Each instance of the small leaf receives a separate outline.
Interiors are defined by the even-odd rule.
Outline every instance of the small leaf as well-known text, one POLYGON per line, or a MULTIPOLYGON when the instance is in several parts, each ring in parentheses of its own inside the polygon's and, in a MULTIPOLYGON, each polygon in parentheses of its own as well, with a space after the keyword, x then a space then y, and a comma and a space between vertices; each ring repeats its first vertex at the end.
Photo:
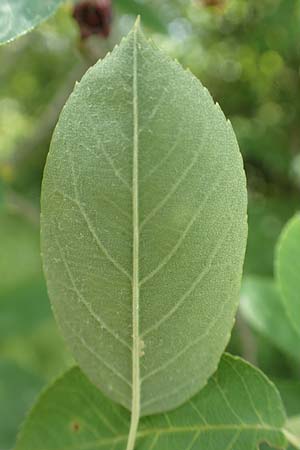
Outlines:
MULTIPOLYGON (((137 435, 136 450, 194 450, 198 449, 213 450, 256 450, 261 442, 265 441, 280 450, 287 446, 283 431, 285 416, 281 400, 273 384, 259 371, 241 359, 226 355, 222 359, 218 371, 210 380, 207 386, 189 402, 172 412, 142 419, 137 435)), ((85 377, 78 368, 74 368, 53 384, 41 397, 26 421, 19 438, 16 450, 61 450, 66 449, 113 450, 121 450, 125 448, 130 419, 129 412, 105 398, 85 377)))
POLYGON ((42 194, 42 249, 48 288, 57 320, 81 368, 98 387, 111 398, 129 409, 134 405, 144 415, 174 408, 197 392, 215 370, 229 338, 236 312, 247 231, 245 178, 239 149, 231 126, 199 81, 149 43, 137 26, 112 54, 88 71, 69 99, 61 115, 54 134, 44 174, 42 194))
POLYGON ((278 289, 273 280, 266 278, 252 277, 248 277, 243 281, 241 295, 241 311, 244 317, 255 330, 268 338, 275 346, 295 359, 300 360, 300 337, 291 326, 282 302, 281 296, 278 289))
POLYGON ((277 250, 276 267, 275 265, 277 279, 280 287, 285 307, 289 318, 299 335, 300 335, 300 215, 297 215, 290 220, 284 229, 278 243, 277 250))
POLYGON ((64 0, 1 0, 0 9, 0 45, 9 42, 26 33, 32 29, 52 15, 62 2, 64 0))

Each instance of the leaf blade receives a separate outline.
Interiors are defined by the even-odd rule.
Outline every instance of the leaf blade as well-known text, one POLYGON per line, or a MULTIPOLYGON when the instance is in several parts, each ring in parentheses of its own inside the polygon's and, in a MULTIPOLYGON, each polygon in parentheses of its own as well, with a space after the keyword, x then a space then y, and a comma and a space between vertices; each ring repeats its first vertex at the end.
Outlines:
MULTIPOLYGON (((238 293, 246 239, 246 188, 242 162, 234 134, 219 107, 214 104, 209 94, 192 75, 170 60, 145 39, 140 30, 135 29, 109 57, 88 71, 74 91, 64 109, 53 137, 45 171, 42 194, 42 249, 48 288, 57 319, 80 365, 94 383, 113 399, 130 409, 132 397, 132 366, 140 360, 141 406, 143 415, 173 408, 184 401, 202 387, 215 369, 228 340, 238 302, 238 293), (135 297, 139 286, 139 333, 133 333, 132 282, 135 277, 135 297), (132 334, 135 334, 135 354, 132 362, 132 334), (136 48, 136 77, 133 67, 136 48), (134 148, 137 161, 133 172, 134 148), (139 254, 133 255, 138 240, 139 254), (137 179, 133 190, 134 171, 137 179), (153 402, 153 392, 158 394, 153 402)), ((136 377, 133 388, 139 383, 136 377)))
MULTIPOLYGON (((241 449, 256 450, 259 443, 266 441, 278 448, 285 448, 287 444, 283 431, 285 416, 280 398, 275 388, 261 372, 238 358, 225 354, 217 372, 205 388, 190 401, 175 411, 142 419, 138 433, 136 450, 151 449, 151 450, 189 448, 204 448, 218 450, 230 450, 241 449)), ((108 449, 115 448, 119 450, 123 449, 126 442, 130 418, 126 410, 105 398, 86 378, 77 367, 68 372, 44 393, 27 420, 20 434, 16 450, 51 450, 61 450, 65 448, 71 448, 95 450, 99 448, 108 449), (45 439, 44 430, 37 426, 41 418, 49 429, 56 430, 60 438, 58 441, 53 434, 49 434, 50 440, 45 439), (73 430, 77 422, 78 428, 73 430)))

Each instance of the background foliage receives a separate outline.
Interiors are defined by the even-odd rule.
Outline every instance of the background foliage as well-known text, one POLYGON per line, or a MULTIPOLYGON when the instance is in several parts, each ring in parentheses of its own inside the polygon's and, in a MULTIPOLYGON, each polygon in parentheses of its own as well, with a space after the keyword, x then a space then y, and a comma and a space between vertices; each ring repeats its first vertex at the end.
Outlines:
MULTIPOLYGON (((275 245, 283 225, 299 208, 300 176, 300 86, 299 69, 300 47, 300 0, 294 0, 151 0, 114 0, 113 5, 113 19, 111 32, 107 40, 96 35, 81 43, 79 27, 72 17, 72 4, 64 4, 51 19, 32 32, 0 49, 0 210, 0 425, 0 450, 8 450, 13 446, 17 429, 25 411, 43 385, 73 362, 62 342, 50 310, 41 269, 39 249, 39 194, 43 168, 52 132, 59 113, 74 84, 94 61, 111 49, 131 27, 137 13, 142 14, 143 24, 156 43, 201 79, 232 122, 239 141, 247 172, 249 193, 249 238, 244 272, 248 282, 241 296, 253 288, 253 279, 259 278, 259 289, 272 290, 273 268, 275 245)), ((285 336, 284 324, 281 329, 286 345, 278 345, 262 327, 244 319, 245 315, 240 314, 228 349, 256 364, 277 382, 290 415, 300 414, 299 378, 300 368, 300 351, 288 350, 290 335, 285 336)))

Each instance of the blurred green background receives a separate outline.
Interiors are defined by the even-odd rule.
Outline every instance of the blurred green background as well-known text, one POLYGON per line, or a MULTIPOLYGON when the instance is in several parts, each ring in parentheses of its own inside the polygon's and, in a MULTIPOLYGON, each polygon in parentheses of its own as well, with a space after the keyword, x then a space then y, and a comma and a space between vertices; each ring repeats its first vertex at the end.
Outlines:
MULTIPOLYGON (((249 189, 249 238, 244 271, 246 276, 272 277, 274 248, 283 225, 299 209, 300 187, 300 0, 114 0, 112 27, 108 39, 95 35, 82 43, 78 25, 72 17, 72 6, 70 2, 63 5, 53 17, 32 32, 14 42, 0 48, 0 364, 0 450, 8 450, 13 448, 17 431, 26 411, 43 386, 73 362, 62 341, 52 316, 42 273, 39 246, 39 195, 43 168, 52 132, 63 104, 72 90, 76 80, 80 79, 88 67, 110 50, 131 27, 137 14, 141 14, 144 28, 159 46, 193 72, 209 90, 233 124, 244 159, 249 189)), ((228 349, 245 357, 261 367, 269 376, 277 381, 289 410, 299 415, 300 406, 300 348, 298 358, 279 349, 267 338, 254 331, 239 317, 228 349)))

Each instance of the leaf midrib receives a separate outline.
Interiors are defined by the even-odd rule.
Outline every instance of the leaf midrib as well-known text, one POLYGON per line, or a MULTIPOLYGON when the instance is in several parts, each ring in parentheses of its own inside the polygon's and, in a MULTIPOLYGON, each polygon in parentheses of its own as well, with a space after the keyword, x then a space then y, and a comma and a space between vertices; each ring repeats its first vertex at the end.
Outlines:
POLYGON ((132 191, 133 215, 133 268, 132 287, 133 299, 132 304, 133 310, 132 312, 133 328, 133 391, 140 391, 139 355, 139 216, 138 167, 139 140, 138 135, 138 99, 137 76, 137 27, 134 31, 133 62, 133 168, 132 191))
POLYGON ((129 450, 133 449, 136 438, 138 425, 140 416, 140 388, 141 384, 140 379, 140 359, 139 314, 139 205, 138 174, 139 136, 138 104, 137 57, 137 36, 139 21, 137 19, 133 32, 133 157, 132 180, 132 217, 133 237, 132 288, 132 396, 131 419, 131 424, 128 438, 127 449, 129 450))

